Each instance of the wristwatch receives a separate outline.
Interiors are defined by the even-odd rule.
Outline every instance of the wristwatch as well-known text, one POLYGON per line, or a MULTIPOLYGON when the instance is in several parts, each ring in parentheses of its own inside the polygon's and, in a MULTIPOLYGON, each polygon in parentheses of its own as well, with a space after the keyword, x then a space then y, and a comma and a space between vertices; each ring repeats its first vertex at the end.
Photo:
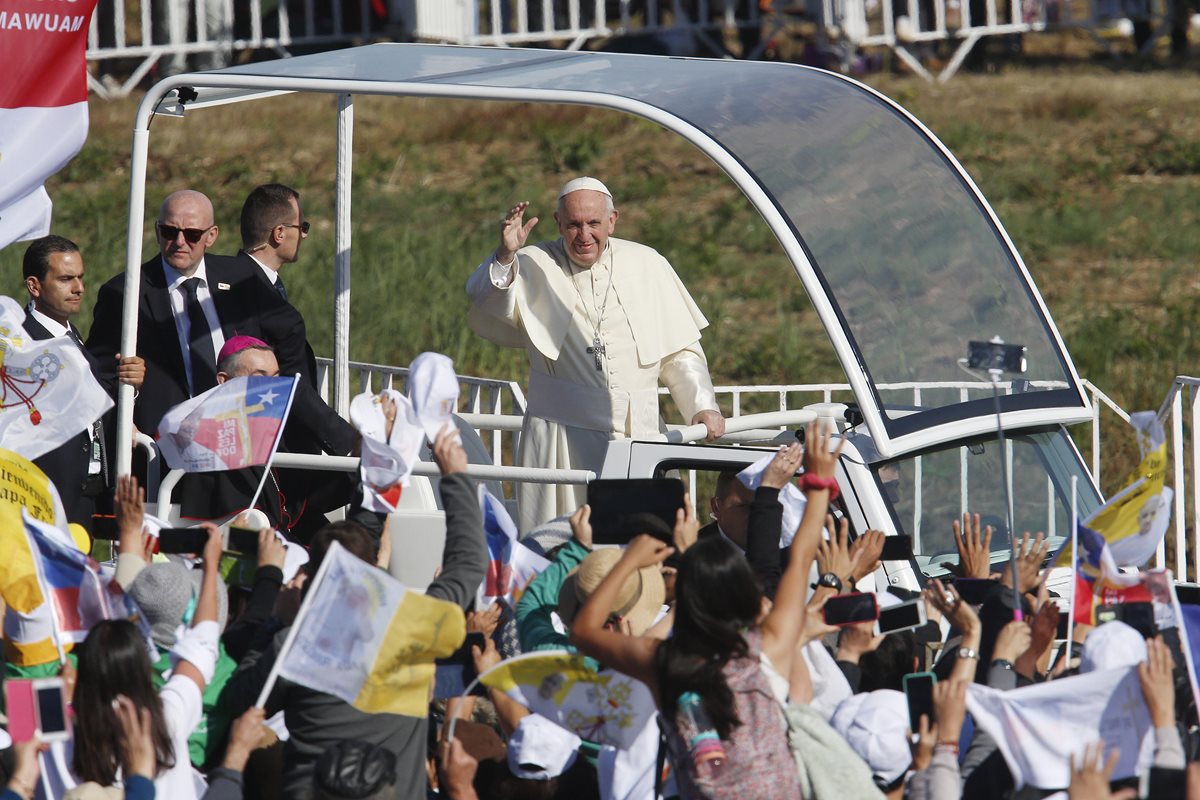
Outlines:
POLYGON ((958 659, 972 659, 979 660, 979 653, 974 649, 967 647, 960 647, 957 652, 958 659))
POLYGON ((843 585, 842 581, 834 572, 824 572, 819 578, 816 586, 832 588, 837 592, 841 592, 843 585))

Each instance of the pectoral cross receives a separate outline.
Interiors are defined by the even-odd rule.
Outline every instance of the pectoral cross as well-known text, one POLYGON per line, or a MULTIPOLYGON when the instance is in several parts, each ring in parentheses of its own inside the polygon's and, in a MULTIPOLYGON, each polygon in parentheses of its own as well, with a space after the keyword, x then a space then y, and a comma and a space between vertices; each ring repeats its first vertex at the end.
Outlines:
POLYGON ((597 371, 602 371, 603 367, 602 360, 606 353, 606 347, 601 341, 598 333, 593 337, 592 347, 586 348, 586 352, 593 355, 594 359, 595 367, 597 371))

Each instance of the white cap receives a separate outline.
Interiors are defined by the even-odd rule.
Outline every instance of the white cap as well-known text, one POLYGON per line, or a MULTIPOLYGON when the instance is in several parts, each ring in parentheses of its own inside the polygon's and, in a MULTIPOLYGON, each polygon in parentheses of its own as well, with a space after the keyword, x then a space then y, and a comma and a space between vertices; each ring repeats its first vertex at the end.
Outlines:
POLYGON ((452 431, 456 431, 452 416, 456 409, 459 392, 459 385, 451 359, 439 353, 423 352, 410 364, 407 384, 409 397, 416 415, 431 444, 443 426, 449 424, 452 431))
POLYGON ((873 775, 884 785, 890 785, 907 772, 913 761, 907 734, 909 722, 907 701, 903 693, 893 690, 878 690, 873 692, 853 695, 839 705, 831 720, 832 726, 867 764, 873 775))
POLYGON ((541 715, 531 714, 522 719, 510 738, 507 747, 507 762, 512 774, 522 779, 544 781, 557 777, 570 768, 576 758, 581 739, 573 733, 560 727, 541 715))
POLYGON ((1088 633, 1084 643, 1083 654, 1080 661, 1080 673, 1086 673, 1133 666, 1147 659, 1147 650, 1144 638, 1141 633, 1124 622, 1111 621, 1098 626, 1088 633))
POLYGON ((573 192, 583 190, 589 190, 599 192, 612 199, 612 194, 602 182, 595 178, 591 177, 579 177, 568 182, 563 186, 558 196, 559 200, 573 192))

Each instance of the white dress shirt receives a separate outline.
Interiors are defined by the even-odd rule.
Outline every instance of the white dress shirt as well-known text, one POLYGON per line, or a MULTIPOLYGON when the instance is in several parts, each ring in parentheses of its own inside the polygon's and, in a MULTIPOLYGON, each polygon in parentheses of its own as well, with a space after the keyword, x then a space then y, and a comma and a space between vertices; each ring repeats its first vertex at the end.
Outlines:
POLYGON ((61 324, 38 310, 35 304, 31 303, 28 308, 29 313, 37 321, 50 333, 52 337, 59 337, 68 335, 68 327, 61 324))
MULTIPOLYGON (((194 394, 190 353, 190 321, 187 310, 186 292, 182 288, 182 283, 190 278, 163 261, 163 265, 174 319, 189 387, 190 394, 194 394)), ((202 259, 192 276, 201 280, 197 290, 197 297, 210 328, 213 347, 214 359, 219 354, 225 343, 223 332, 207 280, 205 263, 202 259)))
POLYGON ((248 255, 263 271, 272 285, 276 284, 279 278, 278 271, 271 268, 266 265, 260 260, 252 254, 247 252, 246 255, 248 255))

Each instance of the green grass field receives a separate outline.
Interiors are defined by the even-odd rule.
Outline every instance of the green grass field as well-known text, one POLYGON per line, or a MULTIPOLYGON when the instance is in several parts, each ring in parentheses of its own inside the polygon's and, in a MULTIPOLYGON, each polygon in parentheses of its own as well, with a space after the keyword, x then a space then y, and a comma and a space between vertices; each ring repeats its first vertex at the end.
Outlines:
MULTIPOLYGON (((565 178, 586 172, 606 179, 623 208, 618 235, 652 244, 673 262, 713 324, 703 339, 717 383, 841 381, 841 372, 800 286, 772 235, 720 171, 694 148, 647 122, 612 112, 574 108, 362 98, 356 102, 352 358, 402 365, 427 348, 444 351, 464 373, 524 379, 524 353, 498 349, 475 338, 464 325, 464 279, 492 247, 501 210, 525 198, 543 219, 534 234, 551 237, 554 193, 565 178)), ((1193 371, 1199 352, 1194 254, 1200 247, 1200 96, 1193 71, 1122 72, 1099 66, 1007 70, 999 75, 960 75, 944 87, 892 76, 869 81, 912 111, 950 147, 991 201, 1038 283, 1075 359, 1077 368, 1127 409, 1156 408, 1175 374, 1193 371)), ((313 229, 299 262, 286 271, 290 295, 305 315, 316 351, 330 353, 332 317, 334 109, 331 97, 289 97, 190 113, 186 121, 164 118, 153 122, 147 196, 149 222, 164 194, 184 186, 202 190, 214 199, 222 232, 215 252, 237 250, 237 213, 246 194, 255 184, 278 180, 299 188, 313 229)), ((92 133, 82 153, 47 185, 55 203, 54 230, 82 245, 90 292, 124 266, 130 134, 136 101, 91 101, 92 133)), ((0 252, 6 291, 23 300, 19 243, 0 252)), ((1128 463, 1133 440, 1118 435, 1105 459, 1106 489, 1128 463)), ((149 234, 142 252, 147 258, 155 246, 149 234)), ((88 329, 91 303, 79 324, 88 329)))

